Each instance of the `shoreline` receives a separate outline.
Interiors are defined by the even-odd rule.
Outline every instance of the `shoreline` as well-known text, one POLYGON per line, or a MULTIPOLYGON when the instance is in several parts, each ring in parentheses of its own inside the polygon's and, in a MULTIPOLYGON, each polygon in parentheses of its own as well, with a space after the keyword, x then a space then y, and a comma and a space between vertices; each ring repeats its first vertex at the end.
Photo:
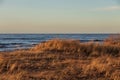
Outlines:
MULTIPOLYGON (((21 45, 22 43, 20 44, 20 43, 14 43, 14 44, 13 43, 9 43, 9 44, 0 44, 0 48, 1 48, 0 52, 11 52, 11 51, 21 50, 24 49, 26 50, 29 49, 41 43, 44 43, 44 42, 49 41, 49 40, 42 41, 40 43, 34 44, 31 45, 29 44, 29 46, 26 47, 24 46, 25 44, 21 45), (15 45, 16 47, 13 48, 13 49, 11 47, 7 47, 7 45, 9 46, 9 45, 15 45), (21 47, 19 48, 19 46, 23 46, 23 47, 21 47), (20 49, 20 48, 22 48, 20 49), (5 49, 7 49, 5 50, 5 49), (18 47, 17 47, 18 46, 18 47)), ((89 42, 94 42, 94 43, 103 43, 104 42, 104 40, 98 40, 98 39, 95 39, 95 40, 79 40, 81 43, 89 43, 89 42)), ((69 39, 69 40, 76 40, 76 39, 69 39)), ((60 39, 59 37, 58 39, 60 39)), ((51 38, 50 40, 52 40, 51 38)))

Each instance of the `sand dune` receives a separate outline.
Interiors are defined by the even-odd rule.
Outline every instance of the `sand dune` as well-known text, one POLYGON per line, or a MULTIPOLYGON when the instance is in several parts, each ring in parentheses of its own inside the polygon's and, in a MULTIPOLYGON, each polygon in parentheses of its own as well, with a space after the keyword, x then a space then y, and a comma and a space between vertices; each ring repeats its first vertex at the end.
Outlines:
POLYGON ((95 43, 91 41, 91 42, 86 43, 82 43, 78 40, 57 39, 56 39, 53 39, 39 44, 32 48, 27 50, 21 50, 9 52, 1 52, 0 55, 0 80, 120 80, 120 43, 119 41, 109 40, 104 41, 101 45, 101 43, 95 43))

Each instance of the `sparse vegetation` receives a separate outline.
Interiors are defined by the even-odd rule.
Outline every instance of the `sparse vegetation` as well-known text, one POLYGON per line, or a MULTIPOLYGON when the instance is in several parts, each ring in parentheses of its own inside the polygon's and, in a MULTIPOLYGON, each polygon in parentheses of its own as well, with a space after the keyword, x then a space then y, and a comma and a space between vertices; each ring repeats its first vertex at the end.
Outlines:
MULTIPOLYGON (((10 52, 1 52, 0 55, 0 80, 120 80, 120 45, 116 44, 108 44, 109 42, 109 40, 102 43, 101 44, 92 42, 84 43, 79 42, 81 41, 75 40, 55 39, 54 39, 40 44, 28 50, 22 50, 10 52)), ((118 42, 115 43, 119 43, 119 40, 118 42)))

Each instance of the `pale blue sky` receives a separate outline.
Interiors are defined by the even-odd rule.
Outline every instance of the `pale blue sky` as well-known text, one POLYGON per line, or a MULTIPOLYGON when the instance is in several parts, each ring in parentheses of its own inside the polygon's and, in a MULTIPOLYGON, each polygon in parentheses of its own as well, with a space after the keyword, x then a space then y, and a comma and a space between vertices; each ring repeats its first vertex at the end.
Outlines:
POLYGON ((120 1, 118 0, 0 0, 0 33, 120 33, 120 1))

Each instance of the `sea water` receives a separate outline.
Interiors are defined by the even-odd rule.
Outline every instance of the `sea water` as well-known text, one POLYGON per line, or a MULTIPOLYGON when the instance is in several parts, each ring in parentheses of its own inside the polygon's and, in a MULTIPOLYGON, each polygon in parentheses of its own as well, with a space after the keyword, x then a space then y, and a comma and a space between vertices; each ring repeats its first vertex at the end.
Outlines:
POLYGON ((65 39, 73 39, 80 40, 82 42, 87 42, 93 40, 101 42, 105 40, 105 39, 111 35, 112 34, 0 34, 0 51, 9 51, 19 49, 27 49, 32 47, 38 44, 38 43, 42 43, 41 42, 56 38, 65 39))

